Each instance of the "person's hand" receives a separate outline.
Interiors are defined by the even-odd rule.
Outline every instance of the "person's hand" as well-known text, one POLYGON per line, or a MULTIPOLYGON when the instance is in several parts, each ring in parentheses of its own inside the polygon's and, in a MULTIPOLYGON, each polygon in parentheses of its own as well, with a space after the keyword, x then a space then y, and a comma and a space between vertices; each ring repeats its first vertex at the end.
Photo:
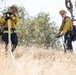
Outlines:
POLYGON ((5 19, 6 21, 10 19, 10 17, 6 17, 5 19))
POLYGON ((5 19, 6 21, 10 19, 10 15, 9 11, 6 15, 5 19))
POLYGON ((11 19, 14 20, 16 17, 13 15, 11 15, 11 19))
POLYGON ((56 38, 59 38, 63 36, 63 34, 58 34, 57 33, 56 38))
POLYGON ((56 38, 60 38, 60 34, 58 34, 57 33, 56 38))

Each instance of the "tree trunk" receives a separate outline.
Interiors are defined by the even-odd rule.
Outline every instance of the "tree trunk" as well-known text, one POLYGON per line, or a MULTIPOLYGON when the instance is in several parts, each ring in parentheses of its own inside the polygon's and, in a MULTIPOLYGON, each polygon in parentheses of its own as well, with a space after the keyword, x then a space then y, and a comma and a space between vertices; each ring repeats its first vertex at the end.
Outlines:
POLYGON ((70 12, 72 20, 75 21, 76 21, 74 18, 73 11, 73 5, 71 1, 72 0, 65 0, 65 5, 69 12, 70 12))

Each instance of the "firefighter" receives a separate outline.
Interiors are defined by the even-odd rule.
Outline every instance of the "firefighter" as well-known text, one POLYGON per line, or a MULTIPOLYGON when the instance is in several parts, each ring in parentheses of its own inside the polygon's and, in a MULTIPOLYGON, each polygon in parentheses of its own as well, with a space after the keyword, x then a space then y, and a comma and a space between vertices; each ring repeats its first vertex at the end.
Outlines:
POLYGON ((67 50, 72 51, 73 51, 72 43, 72 39, 71 32, 73 29, 72 21, 71 18, 70 18, 66 16, 67 12, 66 11, 62 9, 62 10, 59 11, 59 13, 63 19, 62 22, 62 23, 59 30, 57 35, 55 36, 58 38, 63 36, 64 34, 64 43, 66 44, 67 50))
POLYGON ((18 22, 18 17, 16 16, 17 10, 17 6, 15 5, 11 5, 13 6, 9 7, 8 12, 2 14, 4 15, 1 17, 1 22, 3 26, 3 31, 2 38, 6 45, 5 48, 7 52, 8 48, 8 32, 9 34, 8 29, 8 21, 10 18, 11 25, 10 32, 11 30, 10 34, 11 32, 11 40, 12 46, 11 44, 12 48, 12 53, 14 51, 18 43, 18 38, 16 32, 16 26, 18 22))

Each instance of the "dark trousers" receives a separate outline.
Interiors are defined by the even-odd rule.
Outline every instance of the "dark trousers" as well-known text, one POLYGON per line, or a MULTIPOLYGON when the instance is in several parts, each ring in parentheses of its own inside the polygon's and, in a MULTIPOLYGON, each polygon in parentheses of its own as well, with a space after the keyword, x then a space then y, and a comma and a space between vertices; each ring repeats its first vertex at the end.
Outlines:
MULTIPOLYGON (((11 41, 12 45, 17 45, 18 41, 18 38, 16 33, 12 33, 11 36, 11 41)), ((6 43, 4 44, 8 44, 8 33, 3 33, 2 36, 2 40, 6 43)))
POLYGON ((67 32, 64 36, 64 43, 66 44, 67 48, 68 51, 69 49, 72 50, 73 49, 72 44, 72 36, 68 33, 67 32))

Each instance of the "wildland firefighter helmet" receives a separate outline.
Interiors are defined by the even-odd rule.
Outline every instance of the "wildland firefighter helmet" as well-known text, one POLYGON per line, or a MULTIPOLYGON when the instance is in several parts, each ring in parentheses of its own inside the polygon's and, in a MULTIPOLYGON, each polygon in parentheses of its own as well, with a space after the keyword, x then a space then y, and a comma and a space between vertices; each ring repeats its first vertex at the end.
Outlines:
POLYGON ((62 9, 62 10, 59 11, 60 16, 61 15, 66 14, 66 11, 62 9))
POLYGON ((18 10, 16 5, 13 5, 9 8, 12 9, 13 12, 17 12, 18 10))

